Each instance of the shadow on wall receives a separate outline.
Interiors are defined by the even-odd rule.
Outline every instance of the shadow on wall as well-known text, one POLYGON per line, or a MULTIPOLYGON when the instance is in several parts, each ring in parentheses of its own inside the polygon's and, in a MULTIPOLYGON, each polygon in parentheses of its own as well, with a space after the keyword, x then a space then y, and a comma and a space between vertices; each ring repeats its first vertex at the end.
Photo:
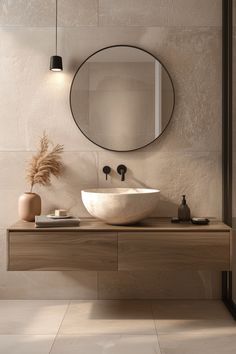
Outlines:
POLYGON ((84 299, 97 299, 97 273, 89 271, 72 271, 29 271, 1 272, 0 293, 0 299, 17 299, 42 300, 59 299, 57 300, 84 299))
MULTIPOLYGON (((151 215, 149 216, 156 216, 160 215, 160 210, 162 216, 171 216, 169 217, 177 216, 178 204, 173 202, 163 195, 161 191, 160 192, 158 196, 159 200, 159 201, 158 205, 151 215)), ((132 171, 129 171, 130 179, 136 183, 137 184, 136 187, 153 188, 155 189, 159 187, 151 187, 138 179, 135 177, 132 171)))
POLYGON ((46 188, 41 188, 39 192, 42 198, 43 209, 43 213, 47 213, 59 208, 67 209, 71 213, 76 216, 84 217, 89 216, 81 200, 81 190, 87 188, 98 188, 98 172, 96 166, 96 156, 93 160, 86 159, 86 154, 81 153, 77 154, 75 153, 72 158, 70 154, 70 161, 67 160, 67 155, 65 152, 63 157, 65 166, 64 172, 61 178, 52 180, 52 185, 46 188))
POLYGON ((71 59, 67 68, 67 71, 74 76, 79 67, 83 62, 83 60, 79 60, 74 58, 72 59, 71 59))

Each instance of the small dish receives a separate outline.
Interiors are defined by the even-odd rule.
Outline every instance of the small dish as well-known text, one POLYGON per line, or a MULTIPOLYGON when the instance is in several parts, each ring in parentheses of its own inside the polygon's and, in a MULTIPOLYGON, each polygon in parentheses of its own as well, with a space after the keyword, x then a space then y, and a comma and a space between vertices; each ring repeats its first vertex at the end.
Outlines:
POLYGON ((61 216, 57 216, 53 214, 48 214, 47 217, 53 219, 68 219, 73 217, 71 215, 61 216))

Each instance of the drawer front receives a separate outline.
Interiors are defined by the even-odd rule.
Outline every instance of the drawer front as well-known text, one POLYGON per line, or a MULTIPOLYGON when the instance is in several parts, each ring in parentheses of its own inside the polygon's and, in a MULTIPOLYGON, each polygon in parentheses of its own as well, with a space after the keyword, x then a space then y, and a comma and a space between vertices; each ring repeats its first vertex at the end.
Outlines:
POLYGON ((181 270, 228 270, 230 267, 230 232, 162 232, 134 233, 130 232, 118 234, 118 269, 121 270, 181 270))
POLYGON ((110 232, 45 232, 41 231, 39 232, 10 232, 8 236, 8 270, 96 270, 117 270, 117 234, 110 232))

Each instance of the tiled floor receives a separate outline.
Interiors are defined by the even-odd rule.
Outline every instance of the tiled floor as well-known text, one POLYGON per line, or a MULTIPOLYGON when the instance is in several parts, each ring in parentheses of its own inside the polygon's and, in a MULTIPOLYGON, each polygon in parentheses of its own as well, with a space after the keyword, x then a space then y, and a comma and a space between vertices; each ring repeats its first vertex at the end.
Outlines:
POLYGON ((195 300, 139 301, 100 300, 94 301, 22 301, 0 300, 0 354, 114 354, 232 354, 236 352, 236 323, 220 301, 195 300))

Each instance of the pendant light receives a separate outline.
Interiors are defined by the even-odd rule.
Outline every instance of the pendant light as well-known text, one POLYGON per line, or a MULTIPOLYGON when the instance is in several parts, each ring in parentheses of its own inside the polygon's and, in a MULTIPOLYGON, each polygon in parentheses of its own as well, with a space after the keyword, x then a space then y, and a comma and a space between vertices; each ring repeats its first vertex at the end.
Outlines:
POLYGON ((56 16, 55 37, 56 46, 55 47, 56 51, 56 55, 51 56, 50 61, 50 69, 51 71, 58 72, 63 70, 62 57, 57 55, 57 10, 58 6, 57 2, 59 2, 56 0, 56 16))

